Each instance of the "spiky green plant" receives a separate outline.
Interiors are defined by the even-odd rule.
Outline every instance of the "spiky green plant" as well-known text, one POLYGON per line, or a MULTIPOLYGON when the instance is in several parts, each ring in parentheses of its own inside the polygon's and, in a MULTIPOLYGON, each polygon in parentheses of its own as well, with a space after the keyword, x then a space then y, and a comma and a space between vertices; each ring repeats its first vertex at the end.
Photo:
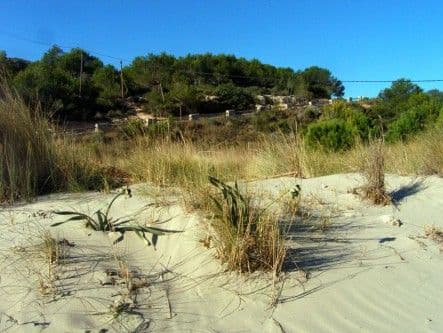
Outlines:
MULTIPOLYGON (((212 225, 215 232, 215 239, 217 255, 228 267, 228 269, 250 272, 259 269, 271 271, 277 276, 281 270, 286 253, 284 242, 284 236, 278 218, 267 210, 277 200, 273 200, 263 208, 253 203, 250 197, 242 194, 237 183, 231 186, 213 177, 209 177, 209 182, 221 192, 221 197, 211 197, 214 209, 213 214, 215 221, 212 225)), ((298 196, 300 189, 298 185, 290 192, 293 199, 298 196)))
POLYGON ((211 197, 212 200, 217 210, 215 217, 223 220, 238 230, 242 234, 245 226, 249 225, 254 226, 257 218, 258 218, 258 214, 252 214, 250 200, 245 198, 240 192, 237 181, 233 186, 228 185, 214 177, 210 176, 209 179, 210 183, 221 191, 223 199, 222 201, 215 197, 211 197))
POLYGON ((117 232, 121 234, 114 242, 114 244, 123 240, 125 232, 133 232, 142 239, 149 245, 153 244, 155 246, 159 236, 169 233, 176 233, 181 231, 163 229, 154 227, 150 227, 131 224, 134 220, 130 218, 128 219, 119 218, 115 219, 109 216, 110 210, 116 199, 127 194, 128 197, 132 197, 131 191, 129 188, 125 188, 116 195, 109 203, 104 212, 100 209, 95 212, 92 216, 83 213, 72 211, 54 211, 55 214, 65 216, 71 216, 66 220, 61 222, 53 223, 52 227, 58 226, 71 221, 84 221, 86 222, 85 226, 96 231, 111 232, 117 232), (152 236, 150 241, 145 234, 151 234, 152 236))

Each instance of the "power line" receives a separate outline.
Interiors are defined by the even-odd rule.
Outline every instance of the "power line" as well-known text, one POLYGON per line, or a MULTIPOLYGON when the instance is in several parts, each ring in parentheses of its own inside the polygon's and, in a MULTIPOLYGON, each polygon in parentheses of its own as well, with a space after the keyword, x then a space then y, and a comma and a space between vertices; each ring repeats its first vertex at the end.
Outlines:
MULTIPOLYGON (((12 38, 40 45, 47 46, 51 46, 56 45, 64 50, 68 49, 81 48, 78 46, 71 46, 47 43, 47 42, 36 40, 21 36, 17 34, 13 33, 0 29, 0 33, 2 33, 12 38)), ((211 72, 193 71, 182 71, 183 74, 212 76, 215 77, 217 76, 226 78, 251 79, 263 80, 263 77, 249 76, 248 75, 224 74, 211 72)), ((88 52, 88 53, 107 58, 120 61, 124 61, 128 63, 132 63, 132 60, 114 56, 93 50, 83 49, 83 50, 88 52)), ((392 83, 398 81, 398 78, 393 80, 339 80, 340 82, 345 83, 392 83)), ((407 80, 413 83, 422 83, 443 82, 443 79, 416 79, 412 80, 407 80)))
MULTIPOLYGON (((217 73, 210 72, 188 71, 182 71, 182 73, 195 74, 210 76, 216 76, 234 78, 257 79, 262 80, 265 78, 261 77, 250 76, 240 75, 233 75, 217 73)), ((398 79, 393 79, 395 80, 339 80, 340 82, 345 83, 392 83, 398 81, 398 79)), ((443 79, 420 79, 416 80, 407 80, 413 83, 439 82, 443 82, 443 79)))
MULTIPOLYGON (((56 43, 54 44, 38 40, 32 39, 18 35, 17 34, 8 32, 1 29, 0 28, 0 33, 2 33, 8 36, 9 37, 19 40, 25 41, 31 43, 50 47, 54 45, 66 50, 69 49, 80 48, 79 46, 75 46, 61 45, 56 43)), ((106 57, 112 59, 121 61, 123 60, 129 63, 133 61, 131 60, 120 57, 113 56, 100 52, 93 50, 84 49, 82 48, 85 52, 86 51, 91 54, 97 55, 102 57, 106 57)))
MULTIPOLYGON (((396 80, 340 80, 341 82, 346 83, 392 83, 398 81, 398 79, 396 80)), ((414 83, 436 82, 443 82, 443 79, 424 79, 422 80, 407 80, 414 83)))

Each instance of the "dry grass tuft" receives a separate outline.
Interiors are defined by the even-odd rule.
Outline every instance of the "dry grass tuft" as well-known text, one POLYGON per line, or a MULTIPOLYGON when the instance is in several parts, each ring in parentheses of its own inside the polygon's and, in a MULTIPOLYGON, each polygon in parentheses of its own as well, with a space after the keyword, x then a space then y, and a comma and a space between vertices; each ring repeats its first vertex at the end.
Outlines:
POLYGON ((424 229, 425 237, 426 237, 434 241, 439 244, 443 245, 443 230, 440 229, 440 228, 433 226, 425 226, 424 229))
POLYGON ((364 166, 363 174, 366 180, 366 184, 356 191, 358 192, 363 198, 369 200, 375 204, 380 205, 388 205, 392 200, 389 194, 387 193, 385 185, 385 176, 384 154, 383 150, 384 144, 383 140, 378 140, 370 145, 368 149, 367 156, 364 162, 364 166))
POLYGON ((22 100, 11 91, 4 84, 0 82, 0 200, 5 199, 11 202, 21 197, 29 198, 35 194, 54 190, 59 176, 57 172, 57 153, 51 137, 50 126, 47 120, 41 115, 41 111, 37 109, 32 111, 26 106, 22 100))
POLYGON ((108 187, 120 186, 127 181, 128 173, 116 169, 104 166, 81 143, 77 143, 68 137, 56 135, 56 128, 52 125, 39 107, 31 108, 0 79, 0 201, 14 202, 19 199, 30 199, 37 195, 61 191, 98 190, 108 187))
POLYGON ((26 267, 35 275, 38 291, 44 296, 50 296, 55 297, 60 291, 59 282, 61 278, 62 270, 62 266, 65 260, 68 256, 68 250, 73 244, 64 239, 60 239, 53 237, 49 231, 45 230, 41 230, 27 240, 28 243, 23 246, 13 248, 14 253, 20 256, 22 260, 26 263, 26 267))
POLYGON ((270 271, 276 276, 280 273, 286 254, 284 235, 279 219, 273 214, 267 211, 268 206, 263 208, 252 202, 252 198, 242 193, 237 184, 230 186, 211 176, 210 181, 221 193, 213 198, 212 212, 213 216, 212 228, 214 232, 213 240, 218 258, 227 266, 228 270, 243 272, 252 272, 257 270, 270 271))
POLYGON ((40 250, 43 258, 44 264, 47 268, 46 273, 43 269, 39 274, 39 289, 42 295, 52 295, 56 294, 58 289, 57 286, 56 281, 59 280, 59 266, 61 262, 66 256, 66 251, 64 247, 60 241, 52 237, 51 233, 48 230, 41 235, 42 243, 36 247, 39 251, 40 250))

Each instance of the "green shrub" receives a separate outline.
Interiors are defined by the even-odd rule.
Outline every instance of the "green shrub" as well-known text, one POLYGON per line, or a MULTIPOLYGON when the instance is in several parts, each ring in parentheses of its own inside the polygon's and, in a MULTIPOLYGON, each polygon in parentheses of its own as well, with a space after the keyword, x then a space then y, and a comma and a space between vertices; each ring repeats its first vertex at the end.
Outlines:
POLYGON ((271 123, 273 123, 277 121, 277 117, 274 111, 263 111, 255 114, 252 118, 252 123, 255 129, 259 131, 269 131, 271 123))
POLYGON ((354 104, 350 105, 344 101, 336 101, 330 107, 329 105, 324 108, 324 112, 321 119, 340 119, 346 121, 350 125, 356 128, 359 136, 361 140, 367 141, 370 136, 374 136, 374 132, 373 127, 369 118, 365 114, 363 108, 358 105, 354 104))
POLYGON ((394 121, 389 125, 387 135, 386 137, 388 141, 392 142, 400 140, 405 140, 417 133, 423 130, 429 124, 437 120, 438 114, 433 108, 429 108, 427 105, 423 105, 412 108, 405 112, 400 115, 399 118, 394 121))
POLYGON ((337 151, 347 149, 353 146, 357 133, 358 133, 356 128, 343 120, 337 119, 330 119, 328 120, 323 120, 313 123, 308 126, 306 135, 307 143, 311 146, 320 147, 327 150, 337 151))
POLYGON ((255 130, 262 132, 275 132, 290 133, 294 131, 297 126, 297 120, 295 116, 289 113, 286 113, 283 111, 275 109, 263 111, 254 114, 250 119, 252 125, 255 130))
POLYGON ((224 105, 225 108, 232 108, 236 110, 245 110, 251 107, 254 103, 254 99, 252 95, 244 88, 238 87, 232 84, 225 84, 219 86, 214 90, 214 94, 219 97, 219 102, 224 105))

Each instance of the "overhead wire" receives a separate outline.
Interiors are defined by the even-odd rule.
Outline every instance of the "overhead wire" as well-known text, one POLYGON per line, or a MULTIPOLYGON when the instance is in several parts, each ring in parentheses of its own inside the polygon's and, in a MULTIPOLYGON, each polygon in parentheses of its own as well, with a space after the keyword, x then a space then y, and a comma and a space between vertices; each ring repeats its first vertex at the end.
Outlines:
MULTIPOLYGON (((15 39, 24 41, 40 45, 47 46, 57 46, 62 49, 67 50, 76 48, 80 48, 89 53, 95 55, 115 60, 131 63, 134 60, 127 59, 120 57, 112 55, 99 51, 87 49, 84 49, 79 46, 74 46, 62 45, 55 43, 50 43, 39 40, 37 40, 26 37, 0 29, 0 33, 1 33, 15 39)), ((248 75, 226 74, 210 72, 198 71, 182 71, 182 73, 186 73, 192 75, 199 75, 225 77, 230 78, 263 80, 263 77, 253 76, 248 75)), ((378 80, 362 80, 348 79, 346 80, 339 80, 340 82, 345 83, 392 83, 398 81, 398 79, 378 80)), ((422 83, 443 82, 443 79, 409 79, 408 81, 415 83, 422 83)))

